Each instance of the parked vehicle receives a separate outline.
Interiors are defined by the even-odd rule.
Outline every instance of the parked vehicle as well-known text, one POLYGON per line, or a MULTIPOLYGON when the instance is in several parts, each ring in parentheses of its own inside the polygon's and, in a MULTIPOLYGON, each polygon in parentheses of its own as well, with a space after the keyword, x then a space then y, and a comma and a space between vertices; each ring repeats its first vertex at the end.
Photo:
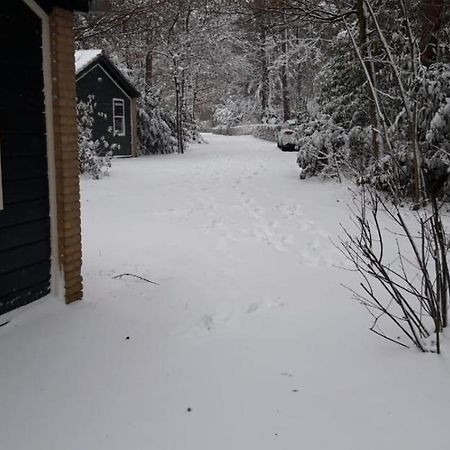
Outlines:
POLYGON ((277 134, 277 146, 283 151, 296 151, 296 125, 295 121, 287 121, 283 126, 277 134))

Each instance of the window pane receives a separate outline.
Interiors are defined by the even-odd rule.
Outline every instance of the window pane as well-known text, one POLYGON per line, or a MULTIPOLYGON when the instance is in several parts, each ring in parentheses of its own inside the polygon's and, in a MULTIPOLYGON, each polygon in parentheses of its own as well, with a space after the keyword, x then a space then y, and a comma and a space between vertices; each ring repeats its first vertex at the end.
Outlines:
POLYGON ((115 135, 124 136, 125 134, 125 115, 124 100, 120 99, 113 99, 113 126, 115 135))
POLYGON ((125 130, 124 129, 124 122, 122 117, 116 117, 114 120, 114 130, 116 134, 124 134, 125 130))
POLYGON ((124 105, 122 101, 115 101, 114 104, 114 115, 117 116, 123 116, 124 114, 124 105))

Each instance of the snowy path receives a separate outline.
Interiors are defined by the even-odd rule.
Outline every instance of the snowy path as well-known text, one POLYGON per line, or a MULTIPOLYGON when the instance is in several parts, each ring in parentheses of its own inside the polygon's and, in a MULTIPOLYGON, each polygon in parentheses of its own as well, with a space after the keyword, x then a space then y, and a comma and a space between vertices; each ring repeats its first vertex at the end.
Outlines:
POLYGON ((351 273, 334 268, 344 262, 330 240, 336 240, 340 221, 345 223, 350 194, 344 186, 312 180, 299 182, 294 153, 280 153, 274 145, 248 137, 207 136, 210 145, 194 145, 187 154, 115 160, 111 176, 101 181, 82 180, 85 302, 66 307, 51 298, 32 306, 0 330, 0 449, 5 450, 289 450, 297 449, 318 450, 442 450, 449 448, 450 365, 448 353, 440 358, 398 348, 376 338, 367 331, 369 321, 365 313, 338 284, 356 282, 351 273), (131 273, 159 282, 158 286, 129 277, 112 278, 120 273, 131 273))

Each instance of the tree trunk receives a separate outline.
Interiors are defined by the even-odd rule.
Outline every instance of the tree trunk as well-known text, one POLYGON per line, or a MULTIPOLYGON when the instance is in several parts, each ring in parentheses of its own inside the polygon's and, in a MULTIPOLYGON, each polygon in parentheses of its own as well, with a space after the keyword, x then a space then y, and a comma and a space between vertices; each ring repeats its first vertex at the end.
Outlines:
POLYGON ((151 85, 153 76, 153 50, 149 49, 146 54, 145 63, 145 80, 147 90, 151 85))
MULTIPOLYGON (((304 68, 303 63, 299 62, 296 67, 296 104, 297 114, 306 111, 306 106, 307 102, 303 97, 303 89, 302 76, 304 68)), ((300 33, 300 28, 297 27, 295 32, 296 40, 296 46, 300 47, 301 38, 300 33)))
MULTIPOLYGON (((365 0, 356 0, 356 6, 359 30, 359 43, 361 54, 365 62, 365 64, 373 85, 376 86, 376 78, 374 64, 368 61, 371 54, 370 44, 368 40, 367 27, 367 20, 365 6, 365 0)), ((379 133, 381 129, 380 124, 380 120, 377 114, 373 93, 370 87, 368 87, 368 115, 372 130, 372 138, 373 156, 376 160, 380 157, 380 144, 379 133)))
POLYGON ((285 28, 282 34, 281 51, 283 59, 281 65, 280 72, 282 87, 283 118, 285 121, 289 120, 291 115, 289 90, 288 77, 287 52, 287 29, 285 28))
POLYGON ((266 116, 269 104, 269 74, 268 61, 266 47, 267 34, 266 21, 266 12, 267 0, 253 0, 247 2, 253 18, 254 24, 254 32, 256 39, 258 64, 259 66, 259 80, 260 84, 259 89, 259 99, 261 111, 261 120, 266 116))
POLYGON ((267 59, 266 46, 266 31, 262 28, 260 31, 260 41, 259 58, 261 74, 261 88, 260 92, 261 112, 261 119, 265 116, 267 112, 269 104, 269 72, 267 59))
POLYGON ((179 78, 178 70, 178 66, 176 63, 175 68, 175 74, 174 79, 175 89, 176 111, 176 123, 177 145, 177 149, 178 153, 184 153, 183 127, 182 119, 183 119, 181 110, 182 106, 181 85, 179 78))
POLYGON ((188 121, 187 115, 186 94, 186 71, 183 69, 181 73, 181 87, 180 94, 181 92, 180 101, 180 107, 181 125, 180 129, 181 137, 181 146, 182 150, 181 153, 184 153, 185 145, 185 128, 188 121))
POLYGON ((194 80, 193 79, 192 92, 192 97, 191 112, 192 122, 195 122, 196 116, 196 107, 198 92, 198 74, 196 74, 194 80))

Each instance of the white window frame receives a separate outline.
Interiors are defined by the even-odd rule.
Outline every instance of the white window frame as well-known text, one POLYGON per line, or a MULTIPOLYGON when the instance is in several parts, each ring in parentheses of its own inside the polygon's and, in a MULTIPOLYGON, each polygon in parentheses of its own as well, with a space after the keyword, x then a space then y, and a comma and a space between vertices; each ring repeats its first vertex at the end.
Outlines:
POLYGON ((126 135, 126 131, 125 110, 125 100, 120 98, 113 98, 113 130, 114 136, 124 136, 126 135), (118 132, 116 129, 116 118, 121 118, 122 120, 123 128, 123 132, 118 132), (121 103, 123 110, 123 114, 122 116, 118 115, 115 114, 115 107, 116 103, 121 103))

